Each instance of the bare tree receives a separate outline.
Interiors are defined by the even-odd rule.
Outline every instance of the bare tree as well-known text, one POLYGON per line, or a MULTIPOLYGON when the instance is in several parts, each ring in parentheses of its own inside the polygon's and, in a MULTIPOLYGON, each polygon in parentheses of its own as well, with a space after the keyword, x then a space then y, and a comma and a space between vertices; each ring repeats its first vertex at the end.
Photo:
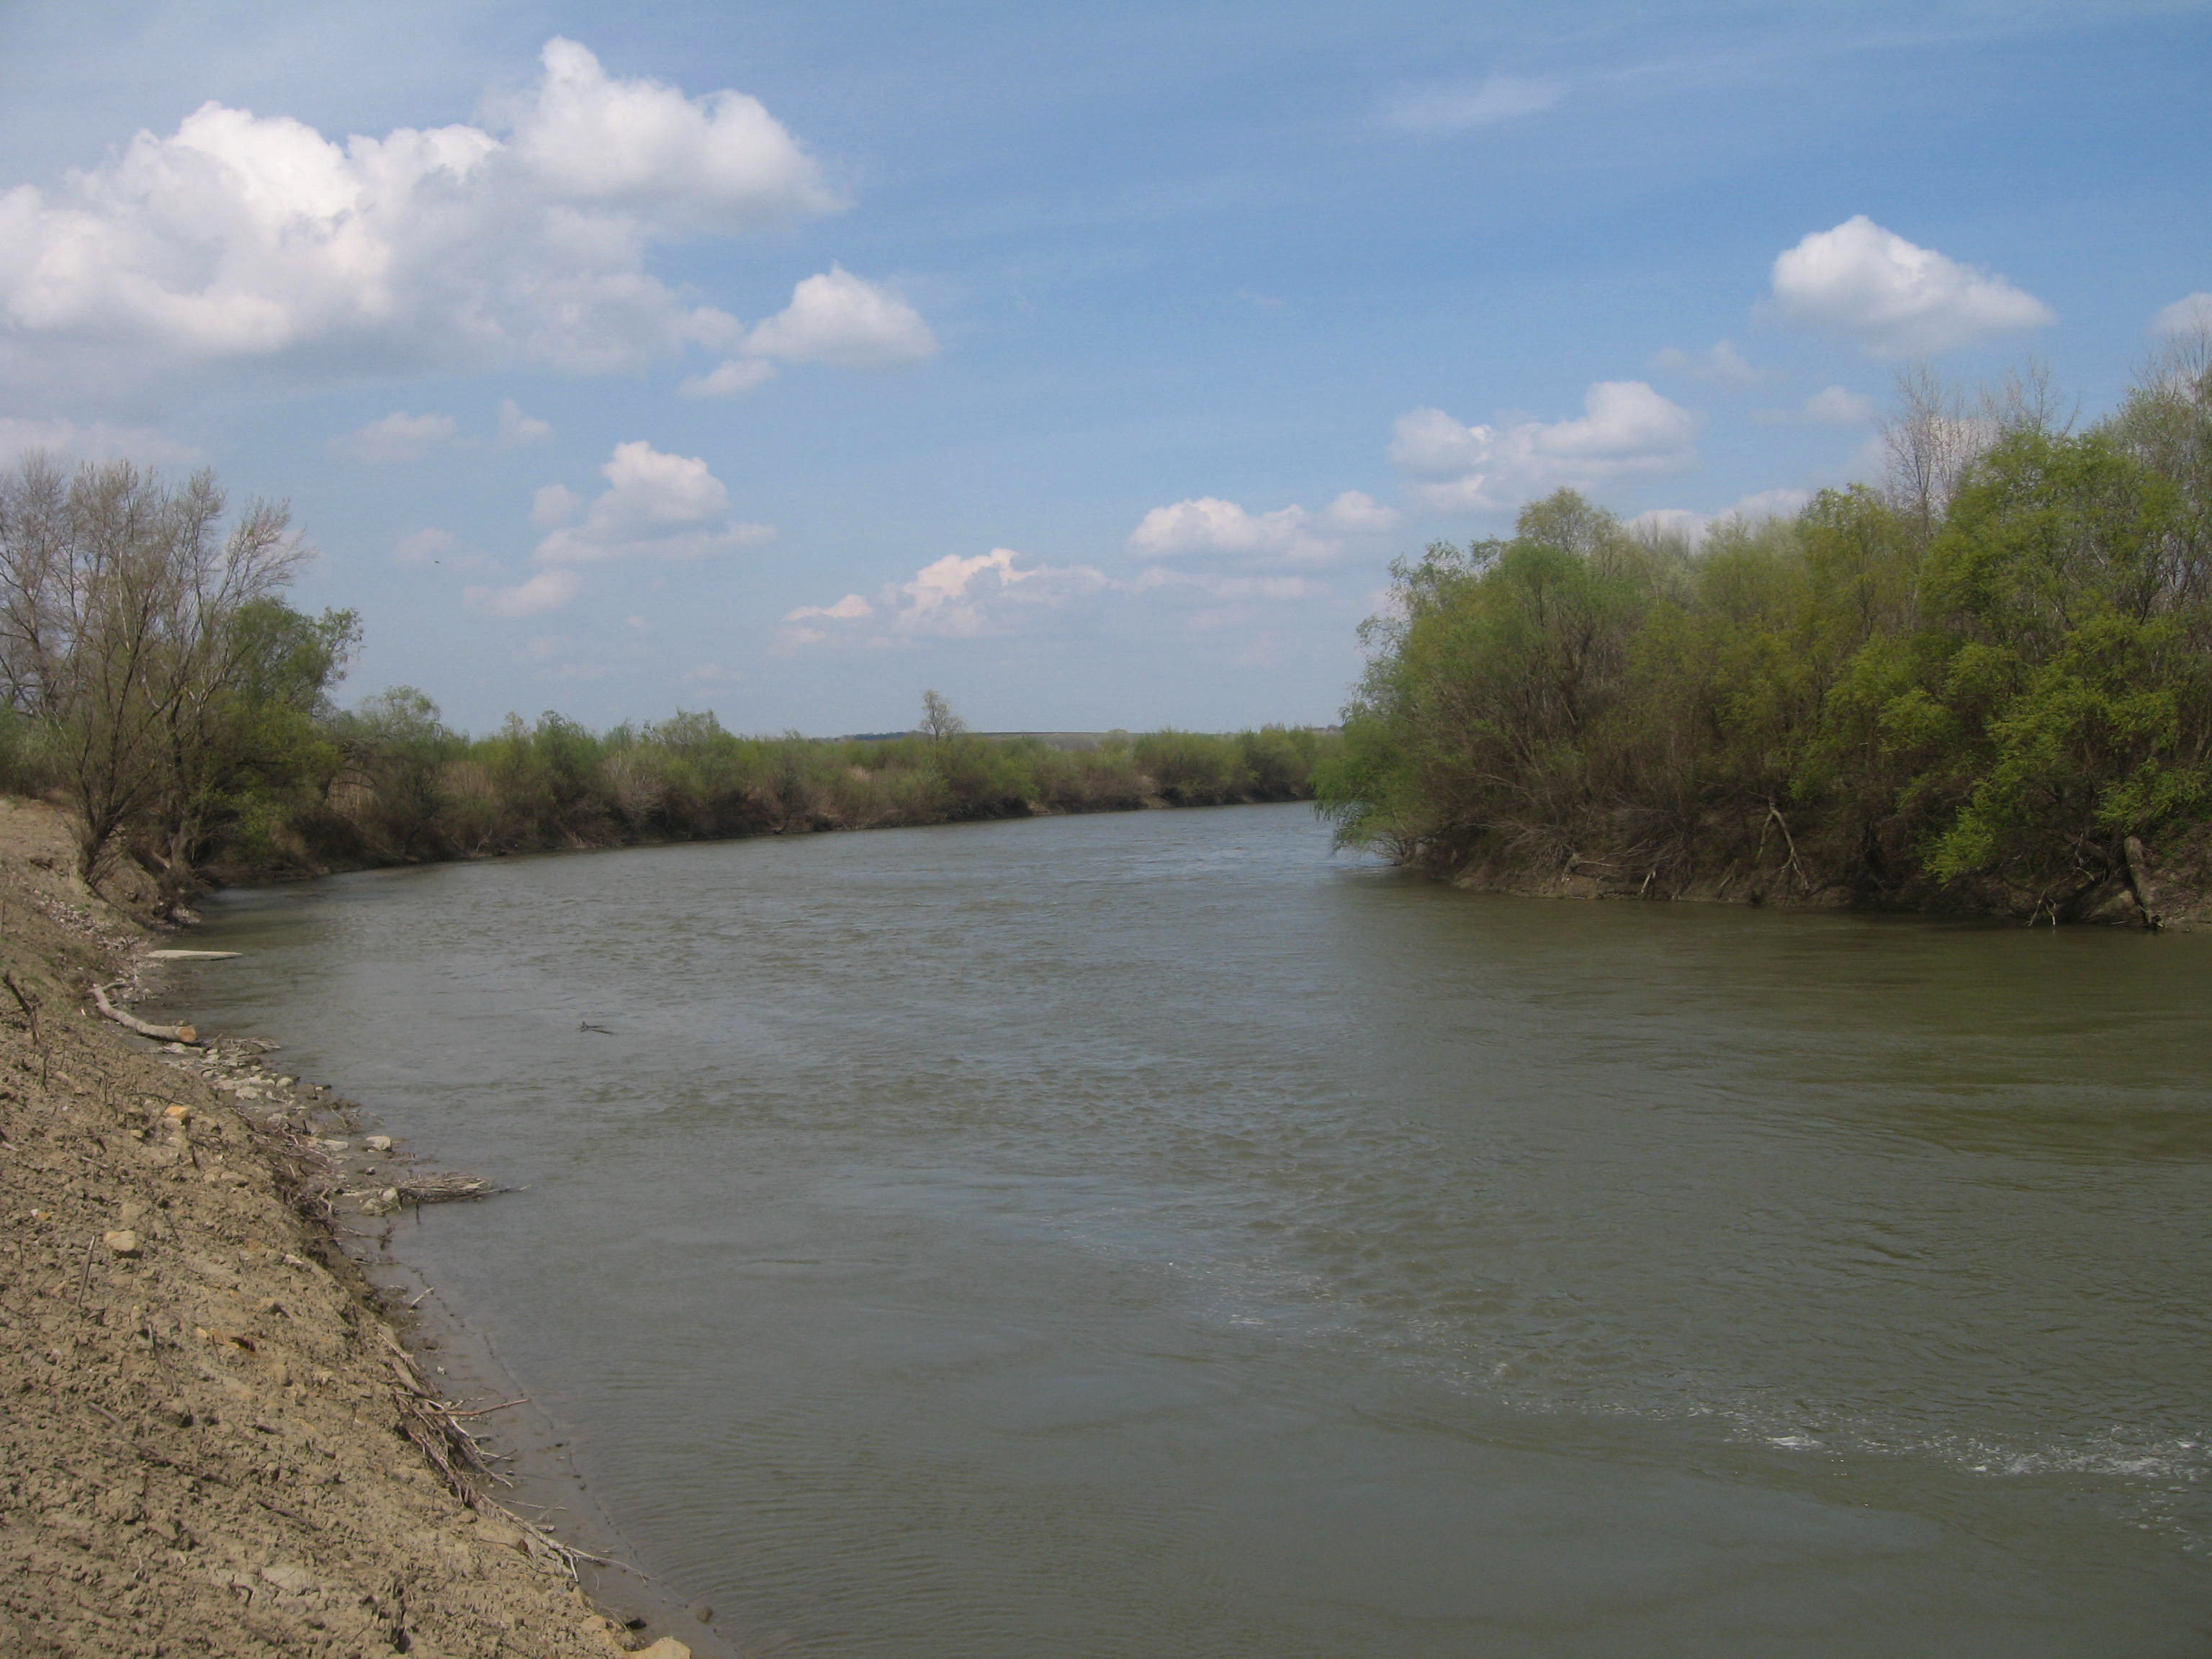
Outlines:
POLYGON ((921 720, 917 729, 920 734, 936 741, 945 741, 967 731, 966 722, 954 712, 949 702, 933 689, 923 692, 921 720))
POLYGON ((1971 404, 1962 390, 1946 381, 1926 362, 1917 362, 1896 375, 1896 406, 1882 424, 1888 491, 1893 505, 1931 535, 1970 465, 1999 442, 2023 433, 2057 436, 2071 429, 2078 410, 2062 408, 2047 365, 2031 357, 1997 383, 1979 387, 1971 404))
POLYGON ((1990 446, 1995 435, 1988 423, 1970 414, 1965 397, 1924 362, 1917 362, 1898 374, 1894 384, 1896 407, 1882 423, 1888 490, 1893 507, 1918 524, 1923 534, 1933 534, 1967 465, 1990 446))
POLYGON ((253 503, 223 535, 224 496, 205 470, 175 485, 125 462, 82 465, 67 477, 45 455, 31 454, 0 477, 0 690, 46 731, 59 784, 77 811, 80 866, 88 880, 120 830, 147 819, 162 800, 189 800, 224 700, 235 693, 255 642, 251 609, 276 597, 307 555, 281 504, 253 503))

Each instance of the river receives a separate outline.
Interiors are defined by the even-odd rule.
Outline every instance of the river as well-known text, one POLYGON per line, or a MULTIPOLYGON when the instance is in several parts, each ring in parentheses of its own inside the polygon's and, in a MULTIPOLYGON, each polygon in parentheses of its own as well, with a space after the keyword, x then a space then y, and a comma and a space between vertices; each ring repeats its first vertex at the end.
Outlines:
POLYGON ((205 1024, 277 1037, 290 1068, 337 1084, 430 1162, 528 1186, 520 1195, 426 1210, 398 1243, 575 1438, 583 1469, 632 1550, 684 1599, 710 1602, 741 1650, 848 1659, 1246 1659, 2201 1655, 2212 1649, 2212 938, 1465 894, 1340 855, 1304 806, 1141 813, 564 855, 362 874, 216 897, 198 945, 247 954, 191 969, 179 997, 205 1024))

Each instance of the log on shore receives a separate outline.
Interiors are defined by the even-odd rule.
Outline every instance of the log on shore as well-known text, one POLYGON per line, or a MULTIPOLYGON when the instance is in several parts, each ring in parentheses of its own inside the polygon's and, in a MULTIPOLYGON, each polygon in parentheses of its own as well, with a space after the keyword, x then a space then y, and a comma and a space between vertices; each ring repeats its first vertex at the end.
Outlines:
POLYGON ((142 1020, 112 1002, 102 986, 96 983, 91 988, 92 998, 99 1012, 106 1018, 140 1035, 156 1041, 195 1044, 199 1041, 195 1028, 188 1024, 161 1025, 142 1020))

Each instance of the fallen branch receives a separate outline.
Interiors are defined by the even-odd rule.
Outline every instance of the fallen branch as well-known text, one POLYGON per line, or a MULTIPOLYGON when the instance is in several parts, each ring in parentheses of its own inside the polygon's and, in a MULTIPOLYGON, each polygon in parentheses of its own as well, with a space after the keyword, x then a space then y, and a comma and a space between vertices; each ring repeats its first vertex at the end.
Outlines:
POLYGON ((447 1417, 457 1419, 476 1418, 531 1401, 531 1396, 520 1396, 513 1400, 499 1402, 493 1405, 465 1410, 450 1410, 446 1413, 447 1417))
POLYGON ((140 1035, 154 1040, 196 1045, 199 1040, 195 1029, 188 1024, 162 1026, 143 1021, 115 1006, 109 999, 103 987, 96 983, 91 987, 91 994, 96 1007, 103 1016, 140 1035))
POLYGON ((1799 864, 1797 853, 1789 825, 1774 802, 1770 799, 1767 804, 1771 819, 1781 830, 1788 853, 1785 868, 1795 876, 1806 892, 1811 893, 1812 886, 1799 864))

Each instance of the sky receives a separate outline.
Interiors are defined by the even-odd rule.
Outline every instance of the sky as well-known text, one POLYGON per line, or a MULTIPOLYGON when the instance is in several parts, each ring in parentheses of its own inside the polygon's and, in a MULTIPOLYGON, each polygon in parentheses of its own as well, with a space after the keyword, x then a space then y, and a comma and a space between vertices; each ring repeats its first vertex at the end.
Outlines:
POLYGON ((0 460, 27 451, 216 472, 234 502, 279 497, 317 553, 292 602, 357 611, 364 635, 340 698, 413 684, 466 730, 553 708, 596 726, 710 708, 732 730, 824 734, 908 727, 932 687, 981 730, 1219 729, 1334 720, 1361 667, 1357 625, 1382 603, 1392 558, 1508 531, 1524 501, 1570 484, 1629 519, 1681 529, 1793 510, 1814 491, 1879 474, 1879 418, 1899 369, 1921 362, 1967 386, 2038 361, 2088 418, 2111 407, 2163 332, 2212 321, 2212 3, 1505 4, 489 3, 273 4, 8 0, 0 38, 0 460))

